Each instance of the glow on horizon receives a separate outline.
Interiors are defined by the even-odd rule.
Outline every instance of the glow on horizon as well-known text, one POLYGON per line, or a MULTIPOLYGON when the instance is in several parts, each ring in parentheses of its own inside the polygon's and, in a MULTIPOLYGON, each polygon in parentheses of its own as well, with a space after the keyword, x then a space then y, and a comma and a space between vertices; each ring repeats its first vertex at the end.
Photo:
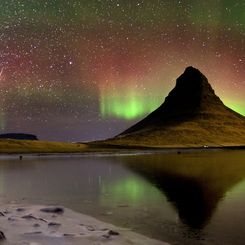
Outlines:
POLYGON ((245 106, 240 103, 236 102, 226 102, 225 105, 233 110, 238 113, 244 116, 245 116, 245 106))
POLYGON ((162 102, 162 98, 158 97, 149 96, 138 94, 130 90, 127 95, 120 95, 119 92, 110 94, 102 94, 100 100, 100 108, 101 114, 103 118, 108 118, 113 117, 121 119, 130 120, 139 118, 148 114, 157 109, 162 102))

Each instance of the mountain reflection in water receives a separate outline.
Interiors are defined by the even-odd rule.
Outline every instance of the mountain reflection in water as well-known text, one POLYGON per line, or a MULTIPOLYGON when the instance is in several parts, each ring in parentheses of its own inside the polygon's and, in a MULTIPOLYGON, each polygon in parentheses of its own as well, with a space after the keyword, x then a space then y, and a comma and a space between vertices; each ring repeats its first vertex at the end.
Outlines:
POLYGON ((167 155, 161 154, 131 156, 123 159, 123 163, 135 172, 139 174, 152 183, 167 196, 169 202, 171 202, 176 209, 182 222, 186 224, 191 228, 198 229, 202 229, 210 220, 221 199, 225 196, 226 192, 239 182, 245 177, 245 165, 243 152, 238 152, 230 158, 227 152, 215 153, 215 158, 207 158, 208 161, 203 161, 203 156, 186 154, 176 155, 167 155))

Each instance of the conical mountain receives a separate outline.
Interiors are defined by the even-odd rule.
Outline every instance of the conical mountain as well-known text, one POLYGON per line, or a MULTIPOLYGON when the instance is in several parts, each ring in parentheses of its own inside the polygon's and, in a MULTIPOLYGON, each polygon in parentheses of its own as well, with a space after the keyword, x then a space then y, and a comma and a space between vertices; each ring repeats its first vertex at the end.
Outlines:
POLYGON ((114 138, 107 141, 110 144, 136 146, 176 147, 189 147, 212 146, 238 146, 245 145, 245 117, 237 113, 225 106, 218 96, 217 96, 209 83, 207 78, 197 69, 192 67, 187 67, 182 75, 177 79, 175 88, 169 94, 161 106, 139 122, 123 132, 114 138))

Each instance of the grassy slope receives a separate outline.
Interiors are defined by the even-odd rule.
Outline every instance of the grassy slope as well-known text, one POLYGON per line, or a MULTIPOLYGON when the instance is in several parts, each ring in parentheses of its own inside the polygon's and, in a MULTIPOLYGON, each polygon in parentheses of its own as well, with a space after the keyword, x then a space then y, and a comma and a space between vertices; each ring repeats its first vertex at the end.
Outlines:
POLYGON ((0 140, 0 153, 74 153, 86 151, 87 147, 85 144, 75 144, 71 143, 53 142, 39 141, 21 140, 9 140, 5 139, 7 140, 0 140))
POLYGON ((217 147, 230 146, 245 146, 245 120, 229 120, 224 115, 221 117, 213 118, 210 120, 203 118, 198 118, 194 120, 182 122, 177 124, 170 125, 162 127, 155 127, 151 129, 149 128, 140 132, 130 134, 123 137, 117 137, 100 143, 102 144, 106 144, 126 146, 137 146, 160 147, 201 147, 205 145, 217 147))

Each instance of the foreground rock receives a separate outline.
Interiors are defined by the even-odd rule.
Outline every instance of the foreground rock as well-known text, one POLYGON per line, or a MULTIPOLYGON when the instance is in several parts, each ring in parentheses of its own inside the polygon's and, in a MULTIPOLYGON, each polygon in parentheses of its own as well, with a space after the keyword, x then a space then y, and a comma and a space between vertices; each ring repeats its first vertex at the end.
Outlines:
POLYGON ((1 230, 0 232, 0 241, 6 239, 6 238, 3 232, 1 230))
POLYGON ((126 229, 116 227, 112 225, 104 223, 93 218, 82 214, 76 213, 68 209, 61 207, 28 206, 7 205, 1 206, 0 211, 4 215, 0 217, 0 223, 2 238, 4 240, 6 234, 7 239, 0 243, 3 244, 44 245, 54 244, 65 245, 71 244, 96 245, 102 244, 117 245, 131 244, 152 245, 163 245, 167 243, 155 240, 154 240, 126 229))

